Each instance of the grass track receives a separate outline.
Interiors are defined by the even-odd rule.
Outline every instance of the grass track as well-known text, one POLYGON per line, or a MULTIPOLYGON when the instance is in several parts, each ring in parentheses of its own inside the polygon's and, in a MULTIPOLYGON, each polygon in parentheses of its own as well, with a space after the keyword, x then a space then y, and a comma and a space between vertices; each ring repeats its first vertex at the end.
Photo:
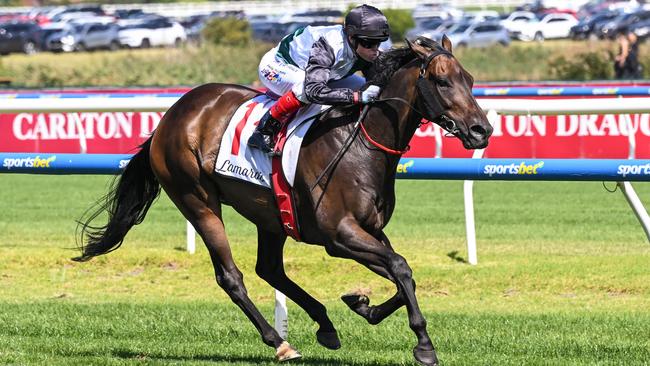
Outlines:
MULTIPOLYGON (((621 193, 608 194, 599 183, 477 182, 475 194, 480 266, 466 266, 461 182, 399 181, 398 206, 387 231, 396 249, 408 259, 417 282, 419 298, 440 356, 446 365, 474 365, 478 364, 641 365, 650 363, 650 277, 648 270, 650 247, 621 193)), ((123 249, 85 264, 72 263, 75 220, 105 189, 109 177, 3 175, 0 179, 0 318, 0 364, 113 365, 165 364, 272 365, 272 350, 262 344, 251 324, 216 285, 206 251, 201 247, 193 257, 183 252, 185 223, 165 195, 154 205, 145 221, 128 235, 123 249)), ((352 262, 328 257, 321 248, 289 243, 285 255, 288 274, 324 303, 341 334, 343 349, 332 353, 316 345, 314 337, 315 326, 303 312, 290 303, 290 340, 304 353, 303 365, 413 365, 411 350, 415 342, 403 309, 375 328, 341 306, 339 295, 355 288, 370 289, 373 304, 392 295, 395 287, 352 262)), ((272 318, 272 290, 254 275, 255 251, 255 229, 227 209, 226 222, 235 257, 243 271, 251 298, 272 318)), ((650 203, 650 184, 635 185, 642 200, 650 203)))

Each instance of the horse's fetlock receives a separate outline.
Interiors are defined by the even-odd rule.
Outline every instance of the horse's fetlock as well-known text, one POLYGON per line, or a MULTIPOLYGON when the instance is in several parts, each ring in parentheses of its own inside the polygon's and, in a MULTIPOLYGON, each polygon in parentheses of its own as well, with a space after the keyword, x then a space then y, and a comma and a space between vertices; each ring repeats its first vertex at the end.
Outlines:
POLYGON ((276 348, 282 343, 282 339, 279 335, 273 328, 269 329, 269 330, 261 332, 261 335, 263 343, 269 346, 276 348))

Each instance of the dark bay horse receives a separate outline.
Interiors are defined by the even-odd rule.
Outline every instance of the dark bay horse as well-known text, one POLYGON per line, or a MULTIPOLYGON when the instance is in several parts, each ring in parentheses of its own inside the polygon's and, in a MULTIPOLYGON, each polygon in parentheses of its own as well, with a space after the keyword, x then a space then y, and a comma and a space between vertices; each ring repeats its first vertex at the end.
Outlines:
MULTIPOLYGON (((360 113, 358 106, 337 107, 322 115, 305 137, 301 151, 294 182, 295 198, 304 243, 324 246, 329 255, 355 260, 396 285, 396 295, 381 304, 370 307, 368 297, 356 294, 343 296, 343 301, 355 312, 372 324, 377 324, 402 306, 406 306, 410 326, 418 340, 413 352, 416 360, 425 365, 436 365, 438 361, 415 295, 415 285, 410 268, 405 259, 394 251, 383 229, 388 223, 395 206, 394 183, 400 152, 406 148, 423 117, 437 123, 460 140, 467 149, 486 147, 493 129, 471 93, 473 80, 453 55, 450 41, 445 37, 440 44, 424 38, 384 54, 376 61, 374 74, 369 81, 382 87, 381 101, 371 105, 364 120, 366 134, 357 134, 335 166, 322 177, 322 173, 353 132, 360 113)), ((75 260, 85 260, 117 249, 132 226, 141 222, 162 187, 185 217, 193 224, 207 246, 214 268, 217 282, 243 311, 258 330, 265 344, 274 347, 279 361, 300 357, 299 352, 286 342, 263 317, 247 294, 242 275, 233 259, 222 221, 221 204, 229 205, 257 226, 258 240, 257 274, 300 306, 320 326, 315 335, 320 344, 333 350, 340 347, 339 338, 324 306, 286 276, 283 266, 283 248, 286 238, 274 198, 269 189, 214 174, 215 163, 222 136, 232 115, 243 102, 256 96, 259 92, 242 86, 221 84, 206 84, 189 91, 167 111, 153 135, 144 143, 115 183, 103 206, 82 225, 82 255, 75 260), (101 227, 92 226, 91 221, 104 210, 109 212, 109 222, 101 227)))

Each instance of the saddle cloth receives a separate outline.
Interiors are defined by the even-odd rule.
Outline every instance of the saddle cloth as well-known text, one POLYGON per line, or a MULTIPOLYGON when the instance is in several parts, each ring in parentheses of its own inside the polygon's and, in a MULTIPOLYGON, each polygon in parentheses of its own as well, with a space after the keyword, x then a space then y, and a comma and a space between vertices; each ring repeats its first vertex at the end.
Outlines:
MULTIPOLYGON (((272 106, 275 101, 266 95, 259 95, 241 105, 234 114, 222 138, 215 168, 216 173, 222 175, 249 182, 266 187, 271 189, 271 157, 267 154, 258 149, 248 147, 247 142, 264 113, 272 106)), ((301 123, 330 106, 311 104, 300 109, 287 128, 287 139, 282 154, 282 169, 288 183, 293 186, 298 158, 302 141, 314 119, 301 123)))

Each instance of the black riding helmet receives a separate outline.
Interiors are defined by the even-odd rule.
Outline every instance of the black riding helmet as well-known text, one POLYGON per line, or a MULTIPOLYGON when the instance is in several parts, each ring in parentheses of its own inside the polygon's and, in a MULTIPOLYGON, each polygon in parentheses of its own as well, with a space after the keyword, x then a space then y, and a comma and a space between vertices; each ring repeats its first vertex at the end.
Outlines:
POLYGON ((349 11, 345 19, 345 28, 346 34, 354 39, 358 39, 383 42, 389 38, 389 27, 387 19, 383 13, 375 7, 363 4, 365 5, 358 6, 349 11))

